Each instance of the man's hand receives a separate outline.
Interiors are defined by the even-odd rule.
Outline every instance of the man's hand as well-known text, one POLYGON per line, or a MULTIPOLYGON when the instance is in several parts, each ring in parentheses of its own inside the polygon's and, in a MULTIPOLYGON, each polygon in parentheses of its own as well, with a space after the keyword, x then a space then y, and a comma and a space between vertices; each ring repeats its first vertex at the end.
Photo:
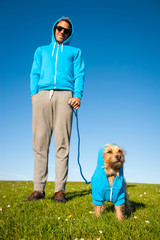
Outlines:
POLYGON ((71 104, 72 107, 77 110, 79 109, 81 101, 81 99, 77 97, 76 97, 69 99, 68 104, 71 104))
POLYGON ((31 97, 32 101, 33 99, 36 94, 33 94, 31 97))

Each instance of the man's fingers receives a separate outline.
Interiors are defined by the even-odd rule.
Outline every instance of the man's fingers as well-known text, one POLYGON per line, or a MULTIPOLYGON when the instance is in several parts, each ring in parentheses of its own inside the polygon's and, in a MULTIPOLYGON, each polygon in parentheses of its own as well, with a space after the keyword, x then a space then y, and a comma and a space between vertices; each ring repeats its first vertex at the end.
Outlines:
POLYGON ((71 104, 72 107, 77 110, 80 106, 80 100, 77 98, 71 98, 70 100, 69 98, 68 104, 71 104))
POLYGON ((72 101, 72 99, 69 99, 68 103, 69 105, 72 101))
POLYGON ((80 104, 78 102, 74 101, 72 105, 71 103, 72 107, 78 107, 80 104))
POLYGON ((31 98, 32 101, 33 99, 36 94, 33 94, 31 98))

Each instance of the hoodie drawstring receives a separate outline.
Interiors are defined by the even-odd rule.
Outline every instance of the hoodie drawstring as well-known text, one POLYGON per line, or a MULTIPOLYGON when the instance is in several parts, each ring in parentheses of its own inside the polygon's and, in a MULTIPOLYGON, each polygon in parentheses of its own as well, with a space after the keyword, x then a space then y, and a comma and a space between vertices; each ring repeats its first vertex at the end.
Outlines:
MULTIPOLYGON (((56 47, 56 43, 55 41, 52 52, 52 57, 54 55, 55 45, 56 47)), ((63 44, 61 44, 61 53, 63 50, 63 44)))
POLYGON ((50 90, 49 97, 50 102, 52 98, 54 93, 54 90, 50 90))
POLYGON ((61 46, 61 53, 63 50, 63 43, 61 46))
POLYGON ((55 48, 56 42, 55 42, 53 47, 52 56, 53 56, 55 48))

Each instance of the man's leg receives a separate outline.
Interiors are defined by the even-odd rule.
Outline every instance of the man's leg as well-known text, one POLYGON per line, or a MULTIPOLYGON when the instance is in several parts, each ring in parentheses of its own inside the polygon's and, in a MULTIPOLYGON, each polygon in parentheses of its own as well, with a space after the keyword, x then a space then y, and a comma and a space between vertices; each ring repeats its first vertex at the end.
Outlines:
POLYGON ((54 131, 55 151, 55 170, 56 174, 55 175, 55 192, 64 191, 67 179, 68 173, 68 167, 69 149, 70 137, 71 133, 72 119, 72 114, 73 114, 72 110, 68 104, 69 99, 73 96, 71 91, 55 91, 54 94, 53 101, 54 99, 53 106, 53 123, 54 131))
POLYGON ((50 141, 52 133, 52 106, 49 97, 49 91, 41 91, 33 98, 32 102, 33 112, 32 126, 33 134, 33 140, 34 162, 34 191, 44 191, 44 190, 48 175, 48 156, 50 141))

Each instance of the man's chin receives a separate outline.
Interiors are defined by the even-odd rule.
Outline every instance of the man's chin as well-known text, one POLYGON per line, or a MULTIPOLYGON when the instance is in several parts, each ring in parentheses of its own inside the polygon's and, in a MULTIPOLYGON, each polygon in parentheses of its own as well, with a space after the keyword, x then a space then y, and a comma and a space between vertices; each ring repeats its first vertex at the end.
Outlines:
POLYGON ((61 44, 61 42, 62 44, 64 40, 57 40, 57 43, 61 44))

